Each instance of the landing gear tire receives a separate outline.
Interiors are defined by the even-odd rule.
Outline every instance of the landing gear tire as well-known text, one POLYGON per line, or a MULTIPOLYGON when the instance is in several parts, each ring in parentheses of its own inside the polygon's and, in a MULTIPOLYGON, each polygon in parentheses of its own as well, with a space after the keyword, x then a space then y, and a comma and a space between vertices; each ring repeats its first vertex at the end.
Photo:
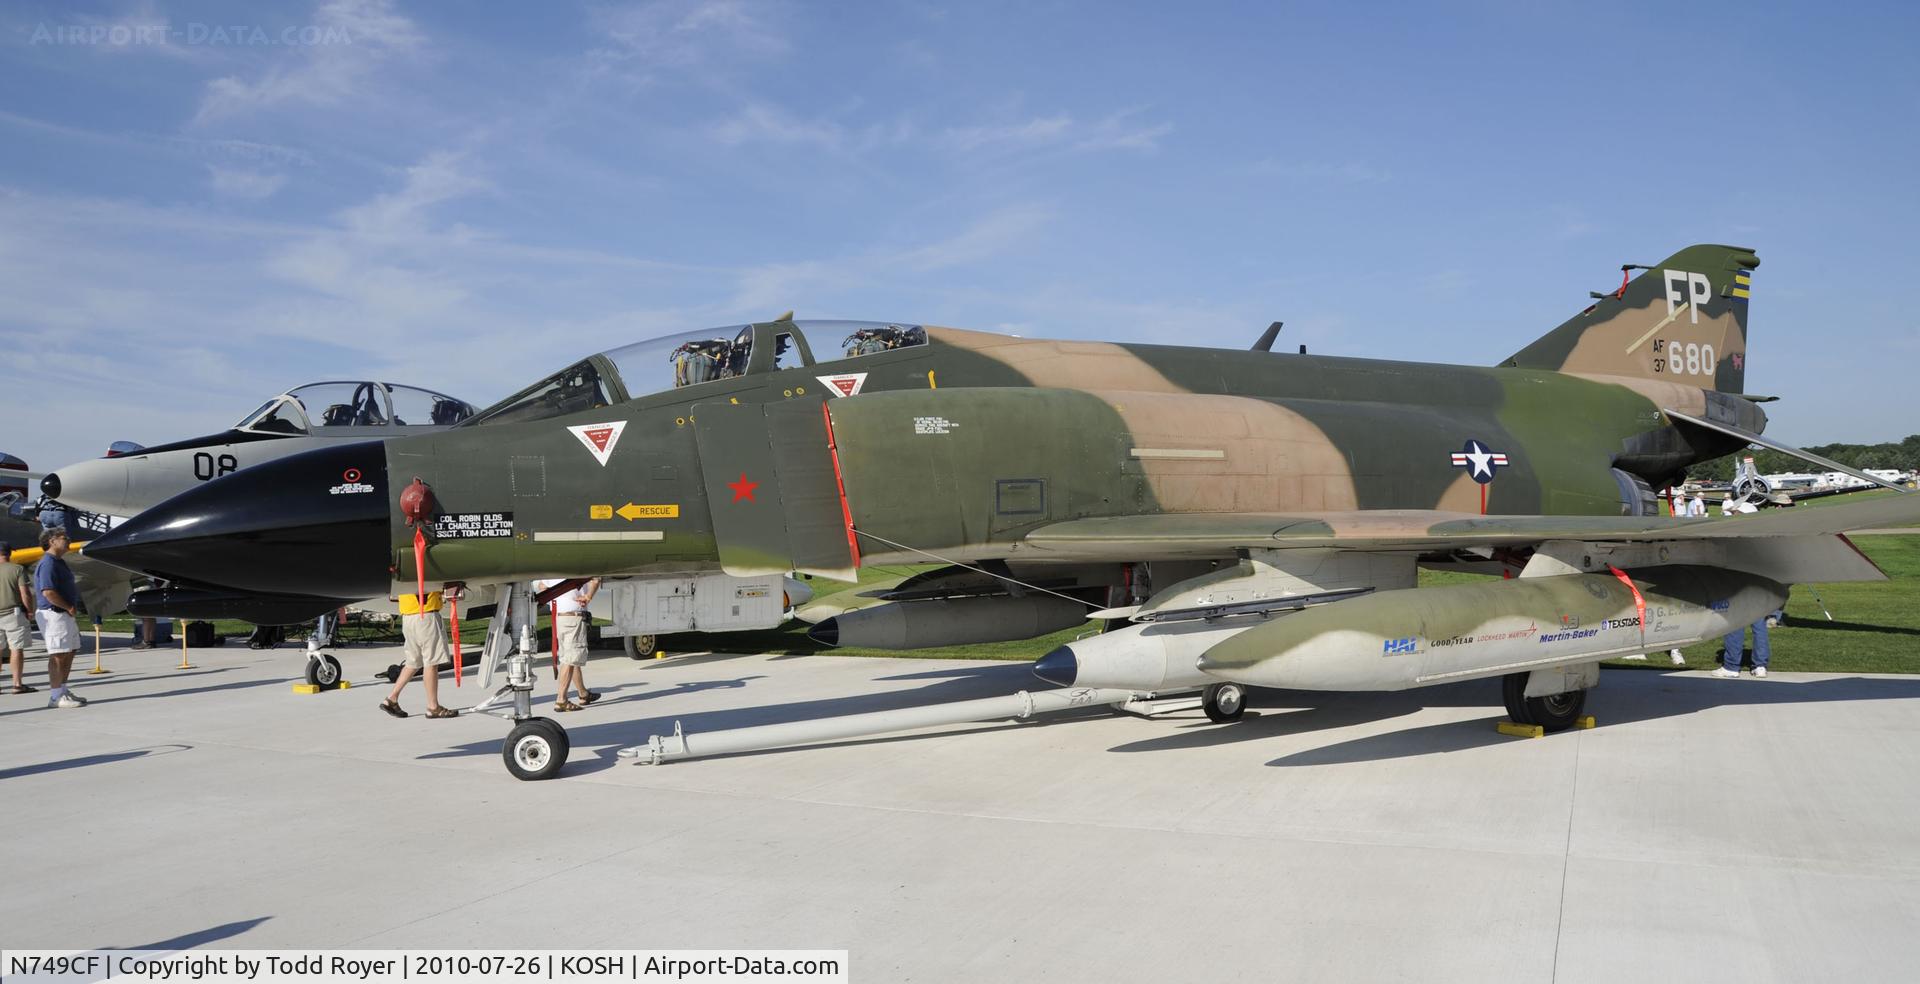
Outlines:
POLYGON ((338 661, 330 655, 321 654, 316 657, 310 657, 305 666, 305 679, 308 684, 323 687, 335 686, 341 680, 342 668, 338 661))
POLYGON ((523 781, 545 780, 556 776, 564 765, 570 749, 570 742, 564 729, 550 719, 536 717, 521 721, 511 730, 502 747, 502 757, 510 774, 523 781))
POLYGON ((1216 723, 1227 723, 1240 719, 1246 708, 1246 695, 1243 687, 1236 683, 1216 683, 1205 688, 1202 693, 1202 708, 1208 719, 1216 723))
POLYGON ((654 654, 658 636, 652 635, 639 636, 629 635, 624 638, 624 646, 626 654, 630 659, 638 660, 650 658, 654 654))
POLYGON ((1540 697, 1526 697, 1525 692, 1529 672, 1507 674, 1502 680, 1503 697, 1510 719, 1521 725, 1539 725, 1548 733, 1558 732, 1572 726, 1579 718, 1584 707, 1586 690, 1576 690, 1540 697))

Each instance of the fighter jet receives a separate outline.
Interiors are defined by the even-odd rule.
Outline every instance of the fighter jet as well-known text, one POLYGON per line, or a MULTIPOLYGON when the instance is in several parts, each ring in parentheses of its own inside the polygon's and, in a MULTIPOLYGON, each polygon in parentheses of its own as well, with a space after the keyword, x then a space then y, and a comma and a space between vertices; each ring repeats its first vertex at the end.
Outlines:
MULTIPOLYGON (((81 544, 107 530, 103 518, 73 510, 43 507, 28 499, 29 473, 25 460, 0 452, 0 540, 14 548, 14 562, 30 567, 42 555, 37 541, 43 529, 50 526, 68 527, 74 543, 81 544)), ((82 606, 89 615, 102 616, 126 609, 134 578, 126 570, 74 553, 66 558, 80 589, 82 606)))
MULTIPOLYGON (((774 321, 655 339, 581 359, 442 434, 336 447, 284 458, 168 501, 95 544, 92 555, 158 576, 329 603, 443 583, 606 575, 628 627, 760 628, 779 607, 771 581, 789 569, 849 580, 863 564, 946 564, 899 585, 888 603, 826 619, 812 631, 826 642, 911 648, 1038 636, 1097 616, 1119 627, 1048 654, 1035 667, 1050 682, 1151 692, 1198 688, 1213 719, 1238 717, 1250 686, 1384 690, 1498 676, 1510 715, 1554 730, 1574 723, 1604 657, 1712 639, 1777 607, 1791 583, 1883 577, 1837 533, 1861 526, 1920 520, 1920 497, 1723 521, 1662 518, 1654 490, 1678 484, 1689 466, 1757 443, 1840 467, 1760 436, 1768 417, 1744 392, 1753 251, 1700 244, 1650 266, 1627 265, 1621 284, 1494 367, 1475 367, 1238 350, 1022 338, 911 323, 774 321), (1450 588, 1414 589, 1418 567, 1504 572, 1515 578, 1450 588)), ((565 756, 564 732, 535 718, 516 727, 502 753, 523 779, 549 776, 565 756)))
POLYGON ((109 516, 131 516, 174 495, 252 465, 334 443, 355 443, 380 438, 427 433, 450 426, 472 415, 475 408, 463 401, 425 389, 372 381, 334 381, 303 385, 268 401, 225 432, 148 447, 117 441, 105 456, 64 467, 40 479, 40 491, 47 498, 78 509, 109 516))

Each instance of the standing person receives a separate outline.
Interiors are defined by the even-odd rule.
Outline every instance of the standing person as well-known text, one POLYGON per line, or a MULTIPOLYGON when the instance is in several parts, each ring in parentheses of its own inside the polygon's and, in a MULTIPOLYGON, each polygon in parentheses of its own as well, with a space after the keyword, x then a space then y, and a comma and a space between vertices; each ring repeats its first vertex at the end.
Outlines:
MULTIPOLYGON (((553 629, 556 635, 560 666, 554 712, 565 712, 577 710, 600 699, 599 693, 588 690, 584 680, 584 667, 587 657, 588 627, 591 617, 588 607, 602 581, 595 577, 575 591, 564 593, 555 599, 556 613, 553 629), (577 689, 581 699, 576 703, 567 699, 570 687, 577 689)), ((544 591, 562 582, 557 580, 536 582, 536 592, 544 591)))
POLYGON ((68 708, 84 707, 88 702, 72 692, 66 685, 79 644, 79 632, 76 617, 80 602, 77 581, 63 558, 69 548, 69 537, 64 527, 52 527, 41 531, 40 542, 44 552, 34 571, 34 587, 39 595, 36 617, 48 653, 49 707, 68 708))
POLYGON ((32 637, 29 614, 36 609, 29 586, 30 578, 24 568, 11 562, 12 545, 0 541, 0 654, 9 654, 13 694, 35 693, 37 689, 23 683, 24 652, 32 637))
MULTIPOLYGON (((423 600, 415 594, 402 595, 398 600, 402 621, 404 644, 403 667, 381 709, 399 719, 409 715, 399 704, 399 696, 416 672, 421 673, 427 697, 426 717, 434 719, 456 718, 457 712, 443 706, 438 699, 438 674, 440 662, 451 657, 446 634, 439 612, 443 603, 443 591, 429 592, 423 600)), ((450 584, 444 591, 458 601, 460 588, 450 584)))
POLYGON ((1700 492, 1696 491, 1687 505, 1686 516, 1690 518, 1705 518, 1708 514, 1707 507, 1704 497, 1700 492))
MULTIPOLYGON (((1735 628, 1723 638, 1724 647, 1721 666, 1713 671, 1713 677, 1730 679, 1739 677, 1743 659, 1745 637, 1747 628, 1735 628)), ((1770 645, 1767 620, 1763 618, 1752 623, 1753 644, 1752 655, 1754 678, 1767 678, 1770 655, 1770 645)))

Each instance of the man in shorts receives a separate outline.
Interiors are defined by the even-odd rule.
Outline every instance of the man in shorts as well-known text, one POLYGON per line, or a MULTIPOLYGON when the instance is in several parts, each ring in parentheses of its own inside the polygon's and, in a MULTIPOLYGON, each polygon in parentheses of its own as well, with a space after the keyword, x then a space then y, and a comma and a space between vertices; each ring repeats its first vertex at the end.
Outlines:
POLYGON ((30 641, 32 629, 30 615, 37 607, 32 598, 30 586, 31 578, 24 568, 11 562, 12 546, 0 541, 0 654, 8 655, 12 679, 11 694, 35 693, 36 689, 23 683, 24 653, 30 641))
POLYGON ((86 706, 87 701, 72 692, 66 685, 74 657, 79 649, 79 631, 76 617, 80 603, 77 581, 63 558, 69 548, 69 537, 64 527, 52 527, 42 531, 40 542, 44 552, 34 571, 34 586, 39 596, 36 617, 48 654, 49 708, 74 708, 86 706))
MULTIPOLYGON (((403 595, 398 600, 402 621, 404 644, 403 667, 381 709, 399 719, 409 715, 398 703, 399 697, 416 672, 421 673, 427 696, 426 717, 434 719, 456 718, 457 712, 441 705, 438 699, 438 668, 443 661, 450 661, 450 650, 440 612, 443 602, 443 592, 429 592, 423 599, 414 594, 403 595)), ((444 590, 458 601, 459 586, 451 585, 444 590)))
MULTIPOLYGON (((601 694, 588 690, 584 680, 584 670, 588 649, 588 628, 592 617, 588 607, 602 581, 596 577, 575 591, 565 593, 554 599, 555 611, 553 630, 558 641, 559 667, 556 699, 552 709, 556 712, 568 712, 580 709, 600 699, 601 694), (569 688, 577 688, 580 698, 577 703, 569 700, 569 688)), ((554 580, 536 582, 536 591, 544 591, 562 582, 554 580)))

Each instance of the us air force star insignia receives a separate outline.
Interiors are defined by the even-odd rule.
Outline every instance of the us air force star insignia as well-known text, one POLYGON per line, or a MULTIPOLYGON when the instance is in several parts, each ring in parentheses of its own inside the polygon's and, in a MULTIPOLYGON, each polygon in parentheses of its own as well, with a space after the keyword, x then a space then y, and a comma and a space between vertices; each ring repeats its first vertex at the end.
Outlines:
POLYGON ((830 393, 837 398, 856 395, 860 392, 868 373, 863 372, 826 376, 816 376, 828 388, 830 393))
POLYGON ((1469 440, 1463 450, 1451 453, 1451 464, 1455 467, 1468 468, 1470 477, 1477 482, 1484 485, 1492 481, 1498 468, 1508 466, 1510 461, 1505 453, 1492 452, 1483 444, 1476 440, 1469 440))
POLYGON ((615 448, 625 425, 625 421, 580 425, 567 427, 568 431, 578 438, 600 465, 604 467, 615 448))

